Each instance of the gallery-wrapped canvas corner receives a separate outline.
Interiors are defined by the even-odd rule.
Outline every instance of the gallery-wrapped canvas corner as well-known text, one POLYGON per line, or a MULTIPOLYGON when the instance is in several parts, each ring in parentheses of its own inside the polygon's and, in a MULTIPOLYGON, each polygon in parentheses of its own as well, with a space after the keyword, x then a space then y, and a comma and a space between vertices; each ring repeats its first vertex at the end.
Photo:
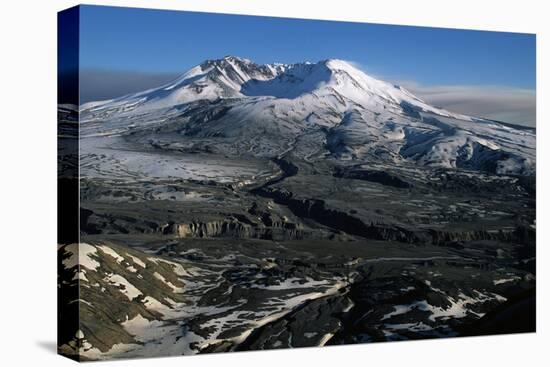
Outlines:
POLYGON ((80 361, 336 345, 535 331, 535 35, 111 7, 77 6, 58 14, 58 353, 80 361))

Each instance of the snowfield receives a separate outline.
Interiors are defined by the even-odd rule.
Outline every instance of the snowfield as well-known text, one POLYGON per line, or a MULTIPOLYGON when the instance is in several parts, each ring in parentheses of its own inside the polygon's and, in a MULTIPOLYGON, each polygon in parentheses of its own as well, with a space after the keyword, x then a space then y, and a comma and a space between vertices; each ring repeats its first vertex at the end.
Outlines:
MULTIPOLYGON (((118 325, 135 337, 136 343, 116 343, 108 350, 103 352, 86 339, 79 352, 82 356, 93 359, 106 359, 116 357, 146 357, 176 354, 195 354, 210 345, 228 340, 238 344, 248 337, 255 329, 281 318, 303 303, 334 294, 348 284, 340 279, 318 281, 308 278, 304 279, 292 278, 270 286, 260 286, 253 283, 240 285, 250 289, 258 289, 264 295, 256 309, 249 308, 247 299, 237 299, 232 305, 201 305, 201 298, 210 291, 223 286, 219 279, 224 270, 230 268, 223 259, 208 258, 206 268, 200 268, 187 261, 172 261, 154 256, 143 257, 127 254, 123 256, 110 245, 100 245, 80 244, 79 248, 85 262, 97 276, 98 282, 94 285, 85 287, 89 291, 104 293, 108 289, 120 293, 130 301, 143 306, 142 312, 131 318, 127 315, 118 325), (148 294, 148 290, 136 286, 146 273, 148 263, 158 265, 164 274, 154 271, 151 277, 167 286, 168 293, 175 299, 184 297, 185 302, 178 301, 166 296, 162 301, 148 294), (128 259, 139 266, 132 271, 116 274, 104 269, 101 263, 108 259, 124 266, 129 263, 128 259), (190 330, 187 323, 198 319, 203 321, 194 328, 201 330, 201 336, 190 330), (236 336, 222 337, 223 333, 234 329, 240 330, 236 336), (166 277, 176 275, 178 286, 169 281, 166 277), (213 265, 217 265, 221 268, 215 271, 207 269, 213 265), (159 319, 151 319, 151 315, 159 315, 159 319), (165 265, 170 269, 167 274, 165 265)), ((78 252, 77 244, 63 246, 60 251, 71 255, 64 265, 68 271, 77 265, 71 262, 73 252, 78 252)), ((83 299, 77 299, 69 303, 80 302, 80 307, 93 305, 83 299)), ((224 293, 230 296, 234 290, 232 286, 224 293)), ((68 346, 77 350, 75 345, 68 346)))

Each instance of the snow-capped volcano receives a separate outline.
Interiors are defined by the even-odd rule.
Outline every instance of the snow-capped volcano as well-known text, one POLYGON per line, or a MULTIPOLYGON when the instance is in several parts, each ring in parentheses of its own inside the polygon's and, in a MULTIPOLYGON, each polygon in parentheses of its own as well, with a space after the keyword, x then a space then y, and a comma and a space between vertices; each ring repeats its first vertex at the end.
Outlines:
POLYGON ((201 144, 224 153, 247 154, 264 157, 273 157, 293 152, 308 160, 328 158, 355 163, 379 161, 433 167, 475 169, 502 174, 533 175, 535 167, 535 134, 533 129, 526 129, 454 113, 430 105, 401 87, 373 78, 346 61, 331 59, 315 63, 279 64, 257 64, 249 60, 228 55, 222 59, 206 61, 192 68, 171 83, 152 89, 111 100, 88 103, 81 106, 82 135, 86 136, 109 135, 122 135, 139 131, 149 141, 162 138, 167 145, 177 140, 189 140, 189 144, 201 144))
POLYGON ((110 110, 142 112, 146 110, 166 108, 201 100, 215 100, 221 98, 243 98, 253 99, 264 98, 295 99, 311 95, 317 98, 340 98, 344 104, 366 106, 376 104, 400 106, 405 103, 427 112, 432 112, 450 117, 470 118, 430 106, 401 87, 371 77, 344 60, 330 59, 315 63, 279 64, 258 65, 249 60, 233 56, 227 56, 222 59, 207 61, 190 69, 177 79, 160 87, 137 93, 124 96, 113 100, 87 103, 82 106, 83 112, 93 112, 110 110))

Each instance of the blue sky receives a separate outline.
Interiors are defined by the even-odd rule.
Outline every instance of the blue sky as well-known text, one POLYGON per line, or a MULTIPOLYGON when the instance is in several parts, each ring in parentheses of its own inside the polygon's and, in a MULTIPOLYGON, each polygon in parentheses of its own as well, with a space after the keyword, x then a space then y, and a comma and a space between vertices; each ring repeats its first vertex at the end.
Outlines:
POLYGON ((260 63, 314 61, 330 58, 339 58, 357 62, 374 74, 387 75, 401 79, 410 79, 427 84, 450 84, 501 85, 526 88, 535 88, 535 36, 526 34, 458 30, 277 18, 108 7, 84 6, 81 15, 81 67, 156 72, 180 72, 209 58, 219 58, 229 54, 245 57, 260 63))
MULTIPOLYGON (((80 56, 81 70, 104 71, 112 74, 100 79, 109 81, 114 74, 131 72, 150 76, 160 74, 172 77, 205 60, 231 55, 245 57, 259 63, 315 61, 331 58, 339 58, 354 62, 369 74, 393 82, 401 82, 430 96, 434 90, 425 90, 431 86, 475 87, 478 94, 484 95, 501 89, 522 91, 520 98, 525 98, 525 92, 530 93, 528 106, 520 106, 528 110, 529 117, 514 117, 514 119, 535 121, 534 101, 536 80, 536 40, 533 34, 507 33, 325 21, 231 15, 129 8, 83 6, 81 11, 80 56)), ((123 80, 136 80, 137 77, 127 75, 123 80)), ((490 117, 493 110, 480 113, 490 117)), ((446 101, 440 100, 438 105, 445 106, 446 101)), ((478 101, 478 107, 489 104, 478 101)), ((466 91, 463 97, 474 94, 466 91)))

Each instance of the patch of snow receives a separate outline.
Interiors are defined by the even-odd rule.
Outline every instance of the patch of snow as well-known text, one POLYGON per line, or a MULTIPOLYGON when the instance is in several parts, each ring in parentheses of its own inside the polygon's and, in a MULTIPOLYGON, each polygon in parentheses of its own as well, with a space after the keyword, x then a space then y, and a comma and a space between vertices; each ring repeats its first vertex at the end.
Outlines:
POLYGON ((155 272, 154 271, 153 276, 158 279, 169 287, 175 292, 173 293, 182 293, 184 292, 184 288, 175 286, 174 284, 169 281, 166 280, 162 275, 157 272, 155 272))
POLYGON ((72 268, 76 266, 84 267, 90 270, 96 270, 101 264, 93 258, 97 255, 97 249, 93 246, 85 243, 75 244, 66 245, 63 250, 71 255, 62 261, 63 265, 68 269, 72 268))
POLYGON ((87 277, 86 279, 85 271, 84 269, 80 269, 82 270, 76 272, 73 277, 72 279, 73 281, 75 280, 88 281, 87 277))
POLYGON ((105 281, 106 281, 118 288, 120 292, 124 294, 129 300, 132 300, 140 295, 144 294, 143 293, 122 276, 117 274, 110 274, 105 277, 105 281))
POLYGON ((480 318, 484 314, 477 313, 469 309, 467 306, 473 304, 487 301, 494 299, 501 301, 507 300, 502 296, 491 293, 492 294, 484 294, 478 291, 474 291, 477 295, 477 297, 469 297, 462 293, 459 294, 457 300, 450 297, 447 298, 451 305, 446 308, 434 306, 428 303, 427 300, 416 301, 410 304, 393 306, 394 310, 381 318, 381 320, 386 320, 391 318, 394 316, 405 314, 415 309, 428 312, 432 315, 428 316, 431 321, 435 321, 440 318, 461 318, 465 317, 469 314, 473 314, 480 318))
POLYGON ((174 273, 179 276, 190 276, 190 274, 186 271, 182 265, 182 264, 164 259, 160 258, 149 257, 148 260, 156 264, 160 262, 165 263, 172 266, 173 268, 174 273))
POLYGON ((143 268, 146 268, 146 265, 142 260, 135 256, 131 255, 127 253, 126 255, 127 255, 131 258, 133 262, 143 268))
POLYGON ((121 256, 115 251, 111 248, 105 245, 97 245, 96 247, 106 254, 112 257, 116 260, 116 262, 120 264, 121 262, 125 260, 122 256, 121 256))
POLYGON ((508 278, 499 279, 493 280, 493 284, 495 285, 506 284, 504 283, 514 282, 522 279, 520 278, 522 277, 515 276, 514 277, 508 278))
POLYGON ((327 333, 321 338, 318 344, 318 346, 323 346, 335 335, 332 333, 327 333))

